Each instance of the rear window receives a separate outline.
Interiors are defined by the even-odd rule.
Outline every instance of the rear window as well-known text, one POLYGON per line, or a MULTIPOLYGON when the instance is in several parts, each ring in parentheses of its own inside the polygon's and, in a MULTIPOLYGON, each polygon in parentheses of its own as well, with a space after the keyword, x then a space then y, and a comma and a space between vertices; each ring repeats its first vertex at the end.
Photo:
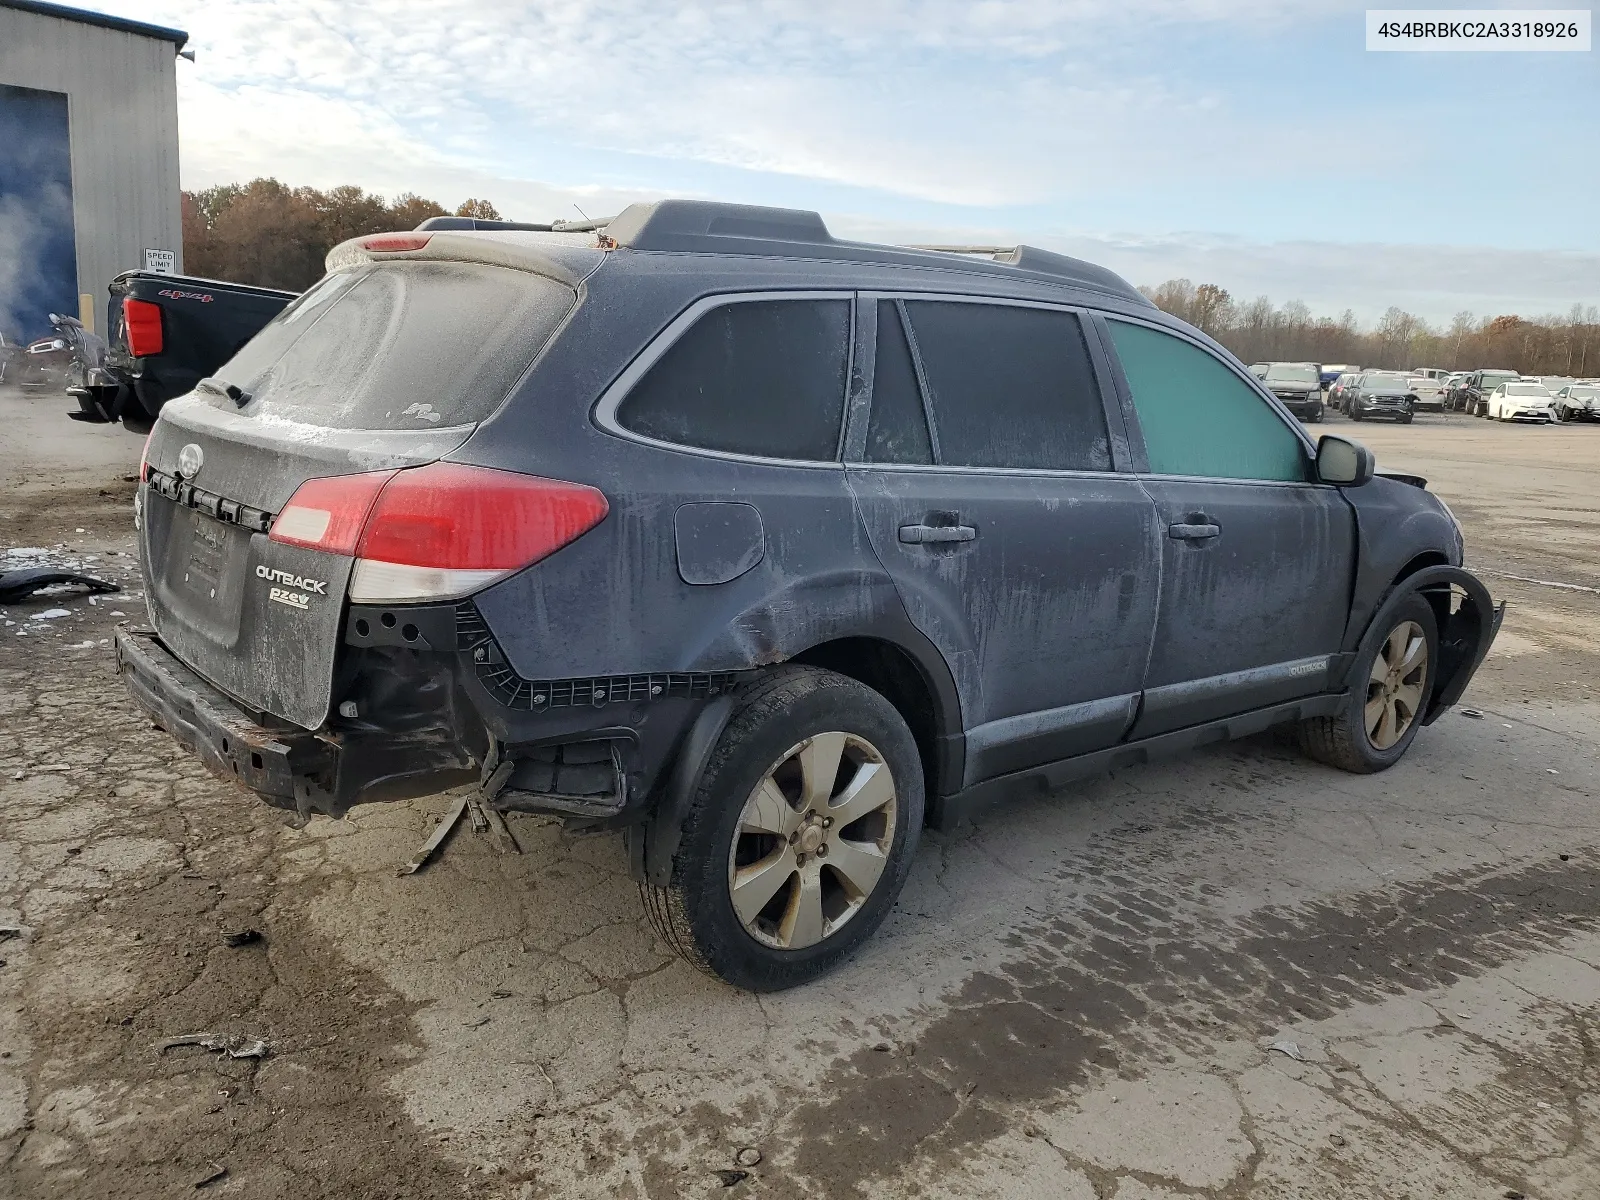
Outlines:
POLYGON ((615 418, 622 427, 644 436, 680 445, 760 457, 828 462, 837 459, 845 398, 851 304, 847 300, 803 299, 733 302, 710 310, 674 342, 621 402, 615 418))
POLYGON ((288 419, 334 429, 420 429, 472 423, 484 419, 497 408, 573 306, 574 291, 543 276, 496 266, 449 262, 384 263, 329 275, 291 304, 214 374, 217 379, 251 393, 246 415, 288 419))

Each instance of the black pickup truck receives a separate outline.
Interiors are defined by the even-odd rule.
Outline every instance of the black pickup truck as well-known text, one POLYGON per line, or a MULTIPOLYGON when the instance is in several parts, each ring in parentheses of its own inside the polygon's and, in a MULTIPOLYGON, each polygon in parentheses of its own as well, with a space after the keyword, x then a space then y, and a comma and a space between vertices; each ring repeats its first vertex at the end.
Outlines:
POLYGON ((88 371, 83 385, 67 389, 78 399, 79 410, 68 413, 73 419, 101 423, 121 420, 132 432, 147 433, 166 401, 191 391, 199 380, 213 373, 296 297, 296 293, 200 278, 131 271, 117 276, 110 285, 107 325, 110 347, 101 365, 88 371))

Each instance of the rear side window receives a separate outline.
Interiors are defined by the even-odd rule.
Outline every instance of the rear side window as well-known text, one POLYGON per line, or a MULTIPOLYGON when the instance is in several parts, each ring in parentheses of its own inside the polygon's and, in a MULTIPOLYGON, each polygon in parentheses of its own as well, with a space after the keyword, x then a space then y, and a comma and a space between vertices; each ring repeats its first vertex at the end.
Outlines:
POLYGON ((708 311, 656 361, 617 408, 616 420, 625 429, 662 441, 711 450, 790 460, 833 461, 837 456, 845 397, 851 304, 845 300, 796 299, 729 303, 708 311))
POLYGON ((1137 410, 1152 473, 1217 478, 1306 481, 1308 460, 1301 442, 1265 400, 1216 357, 1184 339, 1144 326, 1109 320, 1112 335, 1137 410))
POLYGON ((876 356, 865 458, 867 462, 926 464, 933 462, 928 426, 914 366, 898 306, 894 301, 882 300, 877 304, 877 333, 876 356))
POLYGON ((913 353, 920 358, 934 425, 934 442, 939 463, 964 466, 1107 471, 1111 469, 1108 435, 1102 403, 1078 320, 1073 314, 1051 310, 977 303, 906 301, 913 353))
POLYGON ((362 429, 423 429, 476 422, 493 413, 573 306, 576 293, 553 280, 526 272, 480 264, 448 262, 387 263, 331 274, 290 305, 215 373, 218 379, 252 393, 247 415, 283 418, 331 428, 362 429))

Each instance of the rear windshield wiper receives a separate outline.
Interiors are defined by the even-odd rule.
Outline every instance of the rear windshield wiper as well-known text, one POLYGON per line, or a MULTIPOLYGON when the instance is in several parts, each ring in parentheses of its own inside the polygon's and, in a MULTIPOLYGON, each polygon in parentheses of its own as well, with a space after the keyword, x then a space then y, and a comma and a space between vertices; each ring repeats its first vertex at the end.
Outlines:
POLYGON ((196 383, 196 390, 202 390, 229 399, 240 407, 247 405, 252 398, 252 394, 235 385, 214 377, 204 377, 196 383))

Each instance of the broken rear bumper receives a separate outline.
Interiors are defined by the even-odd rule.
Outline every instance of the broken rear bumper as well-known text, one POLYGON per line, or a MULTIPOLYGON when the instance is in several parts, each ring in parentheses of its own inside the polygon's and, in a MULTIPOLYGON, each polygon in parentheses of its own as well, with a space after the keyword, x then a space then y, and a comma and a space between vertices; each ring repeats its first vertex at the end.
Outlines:
POLYGON ((335 771, 338 749, 309 731, 290 727, 272 728, 261 724, 171 654, 154 632, 125 625, 116 630, 117 668, 136 703, 161 727, 197 756, 219 777, 243 784, 281 807, 297 807, 297 781, 303 790, 317 778, 326 778, 335 771))

